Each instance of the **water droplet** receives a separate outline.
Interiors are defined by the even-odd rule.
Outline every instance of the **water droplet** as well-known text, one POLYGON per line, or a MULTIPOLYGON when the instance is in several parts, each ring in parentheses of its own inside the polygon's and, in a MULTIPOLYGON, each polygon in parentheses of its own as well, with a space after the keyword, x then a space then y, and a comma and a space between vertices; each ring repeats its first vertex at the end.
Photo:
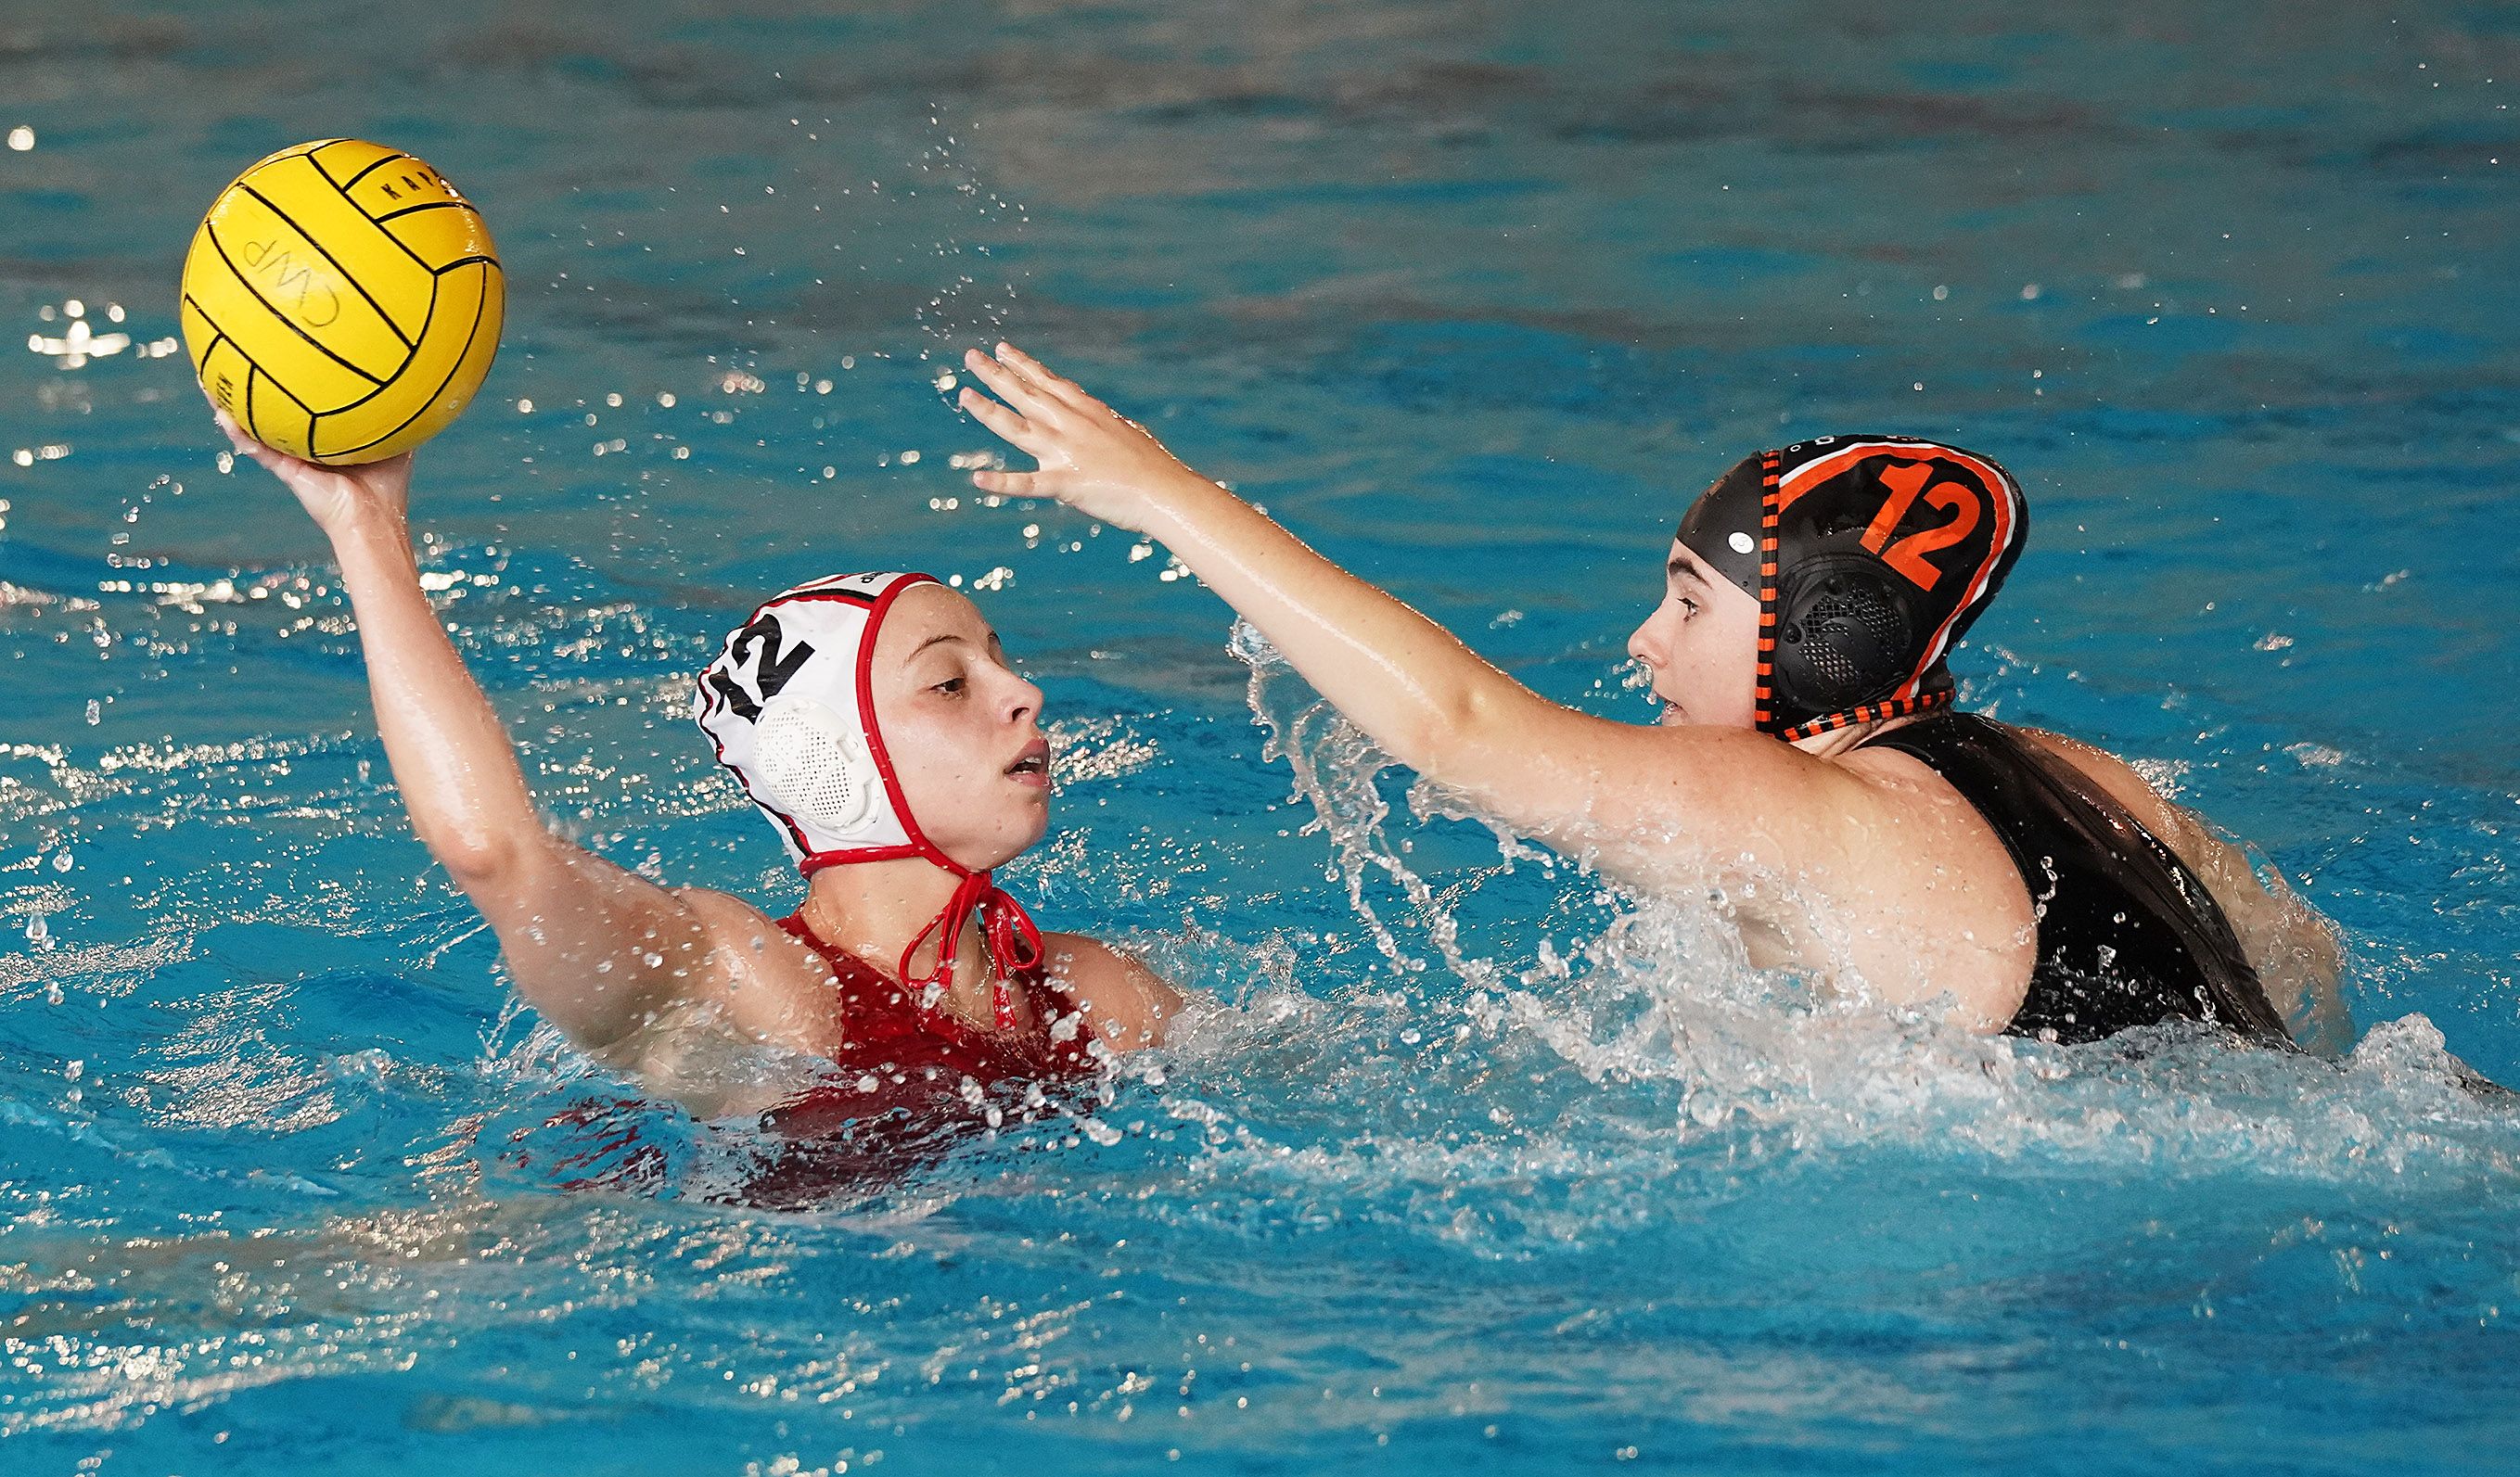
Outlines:
POLYGON ((73 852, 66 847, 53 856, 51 865, 56 872, 66 873, 72 870, 75 864, 73 852))

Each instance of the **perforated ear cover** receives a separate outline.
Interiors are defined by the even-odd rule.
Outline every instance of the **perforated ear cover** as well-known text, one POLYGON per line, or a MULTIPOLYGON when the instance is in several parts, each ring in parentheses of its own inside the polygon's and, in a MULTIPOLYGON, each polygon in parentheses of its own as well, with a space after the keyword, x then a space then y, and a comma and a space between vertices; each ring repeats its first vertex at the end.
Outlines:
POLYGON ((1822 555, 1805 560, 1780 578, 1775 686, 1782 702, 1797 710, 1822 714, 1884 698, 1901 685, 1913 661, 1917 633, 1910 603, 1888 572, 1876 561, 1866 556, 1822 555))
POLYGON ((882 781, 858 727, 812 698, 783 694, 764 704, 753 733, 753 754, 761 780, 790 816, 838 837, 850 837, 878 813, 882 781))
POLYGON ((2028 512, 2018 483, 1995 462, 1958 448, 1915 437, 1826 434, 1742 460, 1694 503, 1680 522, 1677 538, 1699 561, 1761 603, 1756 726, 1790 741, 1838 727, 1927 710, 1951 701, 1954 684, 1943 660, 1997 593, 2023 544, 2028 512))
POLYGON ((792 588, 756 608, 697 680, 695 717, 722 762, 779 832, 793 858, 809 871, 837 861, 925 854, 883 775, 881 736, 871 731, 873 704, 860 690, 863 659, 894 597, 931 577, 905 572, 833 575, 792 588))

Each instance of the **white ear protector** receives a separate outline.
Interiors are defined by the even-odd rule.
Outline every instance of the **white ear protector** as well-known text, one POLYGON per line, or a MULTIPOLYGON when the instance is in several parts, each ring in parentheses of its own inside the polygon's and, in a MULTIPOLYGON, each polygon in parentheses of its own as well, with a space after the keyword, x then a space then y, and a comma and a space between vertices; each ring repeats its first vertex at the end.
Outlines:
POLYGON ((910 572, 832 576, 793 588, 757 607, 697 679, 695 716, 721 761, 779 831, 794 861, 808 873, 842 861, 927 855, 932 851, 899 804, 882 766, 883 743, 866 688, 877 630, 896 596, 932 578, 910 572))
POLYGON ((878 817, 883 780, 859 729, 823 704, 803 695, 781 694, 764 703, 754 725, 753 749, 761 780, 788 813, 836 836, 850 836, 878 817))

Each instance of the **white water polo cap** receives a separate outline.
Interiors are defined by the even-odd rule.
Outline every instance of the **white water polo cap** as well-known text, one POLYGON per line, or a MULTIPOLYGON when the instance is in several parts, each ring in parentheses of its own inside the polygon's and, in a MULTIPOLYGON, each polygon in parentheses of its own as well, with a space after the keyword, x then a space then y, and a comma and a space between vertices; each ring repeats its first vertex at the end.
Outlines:
POLYGON ((920 834, 899 792, 877 720, 870 678, 878 629, 895 602, 908 589, 938 582, 926 574, 887 572, 831 576, 789 589, 759 606, 698 678, 697 720, 750 799, 777 827, 794 862, 808 874, 826 865, 911 856, 944 860, 920 834))
POLYGON ((959 942, 967 922, 978 918, 989 955, 994 1013, 999 1028, 1012 1024, 1012 974, 1036 968, 1044 958, 1040 934, 1018 902, 995 886, 990 873, 956 863, 922 833, 902 793, 878 724, 872 683, 873 658, 881 624, 902 594, 940 581, 920 572, 838 574, 788 589, 758 607, 698 678, 695 716, 720 760, 777 829, 805 875, 831 866, 918 857, 961 879, 947 907, 904 949, 897 970, 901 983, 926 986, 914 1002, 922 1012, 932 1010, 953 980, 959 942), (913 959, 931 935, 939 942, 937 963, 922 977, 911 974, 913 959))

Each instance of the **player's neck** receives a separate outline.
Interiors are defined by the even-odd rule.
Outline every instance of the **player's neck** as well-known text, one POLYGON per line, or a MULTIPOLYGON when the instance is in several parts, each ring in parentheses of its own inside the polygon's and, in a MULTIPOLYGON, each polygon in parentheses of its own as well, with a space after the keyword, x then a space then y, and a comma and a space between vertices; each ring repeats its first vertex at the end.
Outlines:
MULTIPOLYGON (((799 917, 821 942, 858 957, 890 977, 897 973, 903 951, 944 912, 961 878, 922 859, 911 858, 827 867, 814 873, 799 917)), ((987 1007, 985 981, 987 966, 976 922, 971 922, 958 944, 958 965, 953 991, 959 1008, 962 997, 976 990, 983 1012, 987 1007)), ((911 965, 915 971, 933 967, 937 941, 932 939, 911 965)))
POLYGON ((1891 719, 1852 725, 1796 740, 1794 746, 1815 757, 1837 758, 1851 752, 1871 738, 1915 722, 1922 715, 1911 714, 1891 719))

